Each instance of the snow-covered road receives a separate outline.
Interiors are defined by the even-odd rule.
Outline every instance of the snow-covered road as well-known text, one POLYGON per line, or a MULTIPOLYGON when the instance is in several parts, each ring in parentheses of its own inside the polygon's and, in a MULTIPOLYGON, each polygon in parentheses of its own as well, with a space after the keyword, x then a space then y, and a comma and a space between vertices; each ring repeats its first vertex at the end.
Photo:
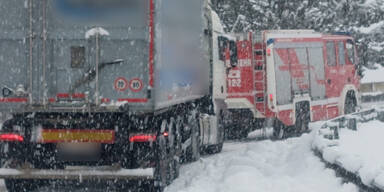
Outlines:
MULTIPOLYGON (((343 183, 342 179, 337 177, 334 171, 326 168, 319 158, 314 155, 310 148, 313 136, 312 134, 306 134, 299 138, 292 138, 281 141, 272 141, 268 140, 260 141, 250 139, 245 142, 230 142, 226 143, 222 153, 215 155, 202 157, 200 161, 185 165, 182 168, 180 177, 173 182, 164 192, 272 192, 357 192, 358 188, 353 184, 347 183, 343 183)), ((67 190, 61 187, 52 189, 48 186, 38 190, 39 192, 52 191, 84 191, 84 189, 76 189, 70 188, 67 190)), ((93 192, 100 191, 95 186, 95 190, 88 188, 87 191, 93 192)), ((0 192, 5 191, 4 186, 0 186, 0 192)))
POLYGON ((292 138, 282 141, 252 141, 244 143, 226 143, 222 153, 214 156, 203 157, 200 161, 184 166, 181 171, 181 176, 170 185, 165 192, 271 192, 323 192, 327 191, 331 192, 353 192, 359 190, 354 184, 348 183, 343 183, 341 178, 336 177, 334 170, 325 168, 325 165, 314 155, 310 148, 312 138, 312 134, 306 134, 299 138, 292 138))

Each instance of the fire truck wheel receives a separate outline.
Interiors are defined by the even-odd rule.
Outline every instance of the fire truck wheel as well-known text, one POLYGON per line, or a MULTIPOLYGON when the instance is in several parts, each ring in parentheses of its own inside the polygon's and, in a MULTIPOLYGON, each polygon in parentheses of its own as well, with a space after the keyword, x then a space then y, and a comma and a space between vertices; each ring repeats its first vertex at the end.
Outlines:
POLYGON ((356 104, 357 106, 356 102, 355 93, 353 91, 349 91, 347 94, 344 107, 344 114, 348 114, 353 113, 356 111, 356 104))
POLYGON ((274 120, 273 131, 273 137, 276 139, 283 139, 285 135, 286 127, 282 122, 277 119, 274 120))
POLYGON ((5 179, 5 185, 7 189, 8 192, 21 192, 25 191, 27 192, 37 190, 40 185, 38 181, 34 180, 25 180, 9 179, 5 179))
POLYGON ((303 113, 299 114, 296 120, 295 127, 296 133, 297 135, 301 135, 301 134, 309 129, 309 124, 310 118, 308 114, 308 113, 303 112, 305 113, 303 113))
POLYGON ((306 115, 301 115, 299 119, 296 120, 296 124, 295 125, 296 129, 296 133, 297 135, 301 135, 304 132, 308 130, 309 122, 305 116, 306 115))

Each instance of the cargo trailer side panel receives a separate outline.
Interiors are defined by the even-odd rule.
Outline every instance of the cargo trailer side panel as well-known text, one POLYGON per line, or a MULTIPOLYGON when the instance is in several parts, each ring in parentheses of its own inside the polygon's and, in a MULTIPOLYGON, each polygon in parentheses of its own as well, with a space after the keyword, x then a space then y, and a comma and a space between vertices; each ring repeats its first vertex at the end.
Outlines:
POLYGON ((156 13, 156 33, 155 37, 156 41, 155 74, 155 95, 156 103, 155 108, 158 109, 164 108, 169 106, 194 100, 208 94, 209 90, 209 80, 210 64, 204 60, 201 38, 203 34, 203 24, 202 1, 180 0, 171 0, 167 1, 156 1, 156 6, 158 10, 156 13))
POLYGON ((0 111, 13 111, 22 107, 28 102, 28 94, 20 94, 23 92, 16 93, 17 88, 19 87, 19 91, 25 91, 30 90, 30 79, 29 52, 30 44, 28 36, 30 31, 29 24, 29 10, 27 1, 23 2, 17 1, 5 1, 0 3, 0 70, 2 71, 0 77, 0 111))

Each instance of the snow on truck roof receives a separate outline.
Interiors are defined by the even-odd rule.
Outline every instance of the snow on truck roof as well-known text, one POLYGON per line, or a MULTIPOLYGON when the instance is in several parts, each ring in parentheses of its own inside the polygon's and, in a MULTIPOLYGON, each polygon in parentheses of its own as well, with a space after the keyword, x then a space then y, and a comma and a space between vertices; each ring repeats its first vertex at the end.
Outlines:
POLYGON ((315 30, 269 30, 265 31, 266 38, 318 38, 322 37, 322 34, 314 31, 315 30))
POLYGON ((334 39, 352 39, 352 37, 346 32, 338 32, 330 34, 326 34, 314 31, 315 30, 266 30, 265 33, 267 39, 276 38, 315 38, 334 39))

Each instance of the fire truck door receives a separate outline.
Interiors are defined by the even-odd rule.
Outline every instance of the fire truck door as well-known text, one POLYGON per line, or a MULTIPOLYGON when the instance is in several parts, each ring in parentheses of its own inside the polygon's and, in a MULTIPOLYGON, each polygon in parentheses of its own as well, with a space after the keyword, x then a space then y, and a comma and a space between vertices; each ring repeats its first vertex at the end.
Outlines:
POLYGON ((326 63, 325 67, 326 73, 326 94, 328 98, 337 97, 338 93, 339 75, 337 63, 336 50, 336 46, 335 41, 331 40, 333 41, 326 41, 325 51, 326 59, 326 63))

